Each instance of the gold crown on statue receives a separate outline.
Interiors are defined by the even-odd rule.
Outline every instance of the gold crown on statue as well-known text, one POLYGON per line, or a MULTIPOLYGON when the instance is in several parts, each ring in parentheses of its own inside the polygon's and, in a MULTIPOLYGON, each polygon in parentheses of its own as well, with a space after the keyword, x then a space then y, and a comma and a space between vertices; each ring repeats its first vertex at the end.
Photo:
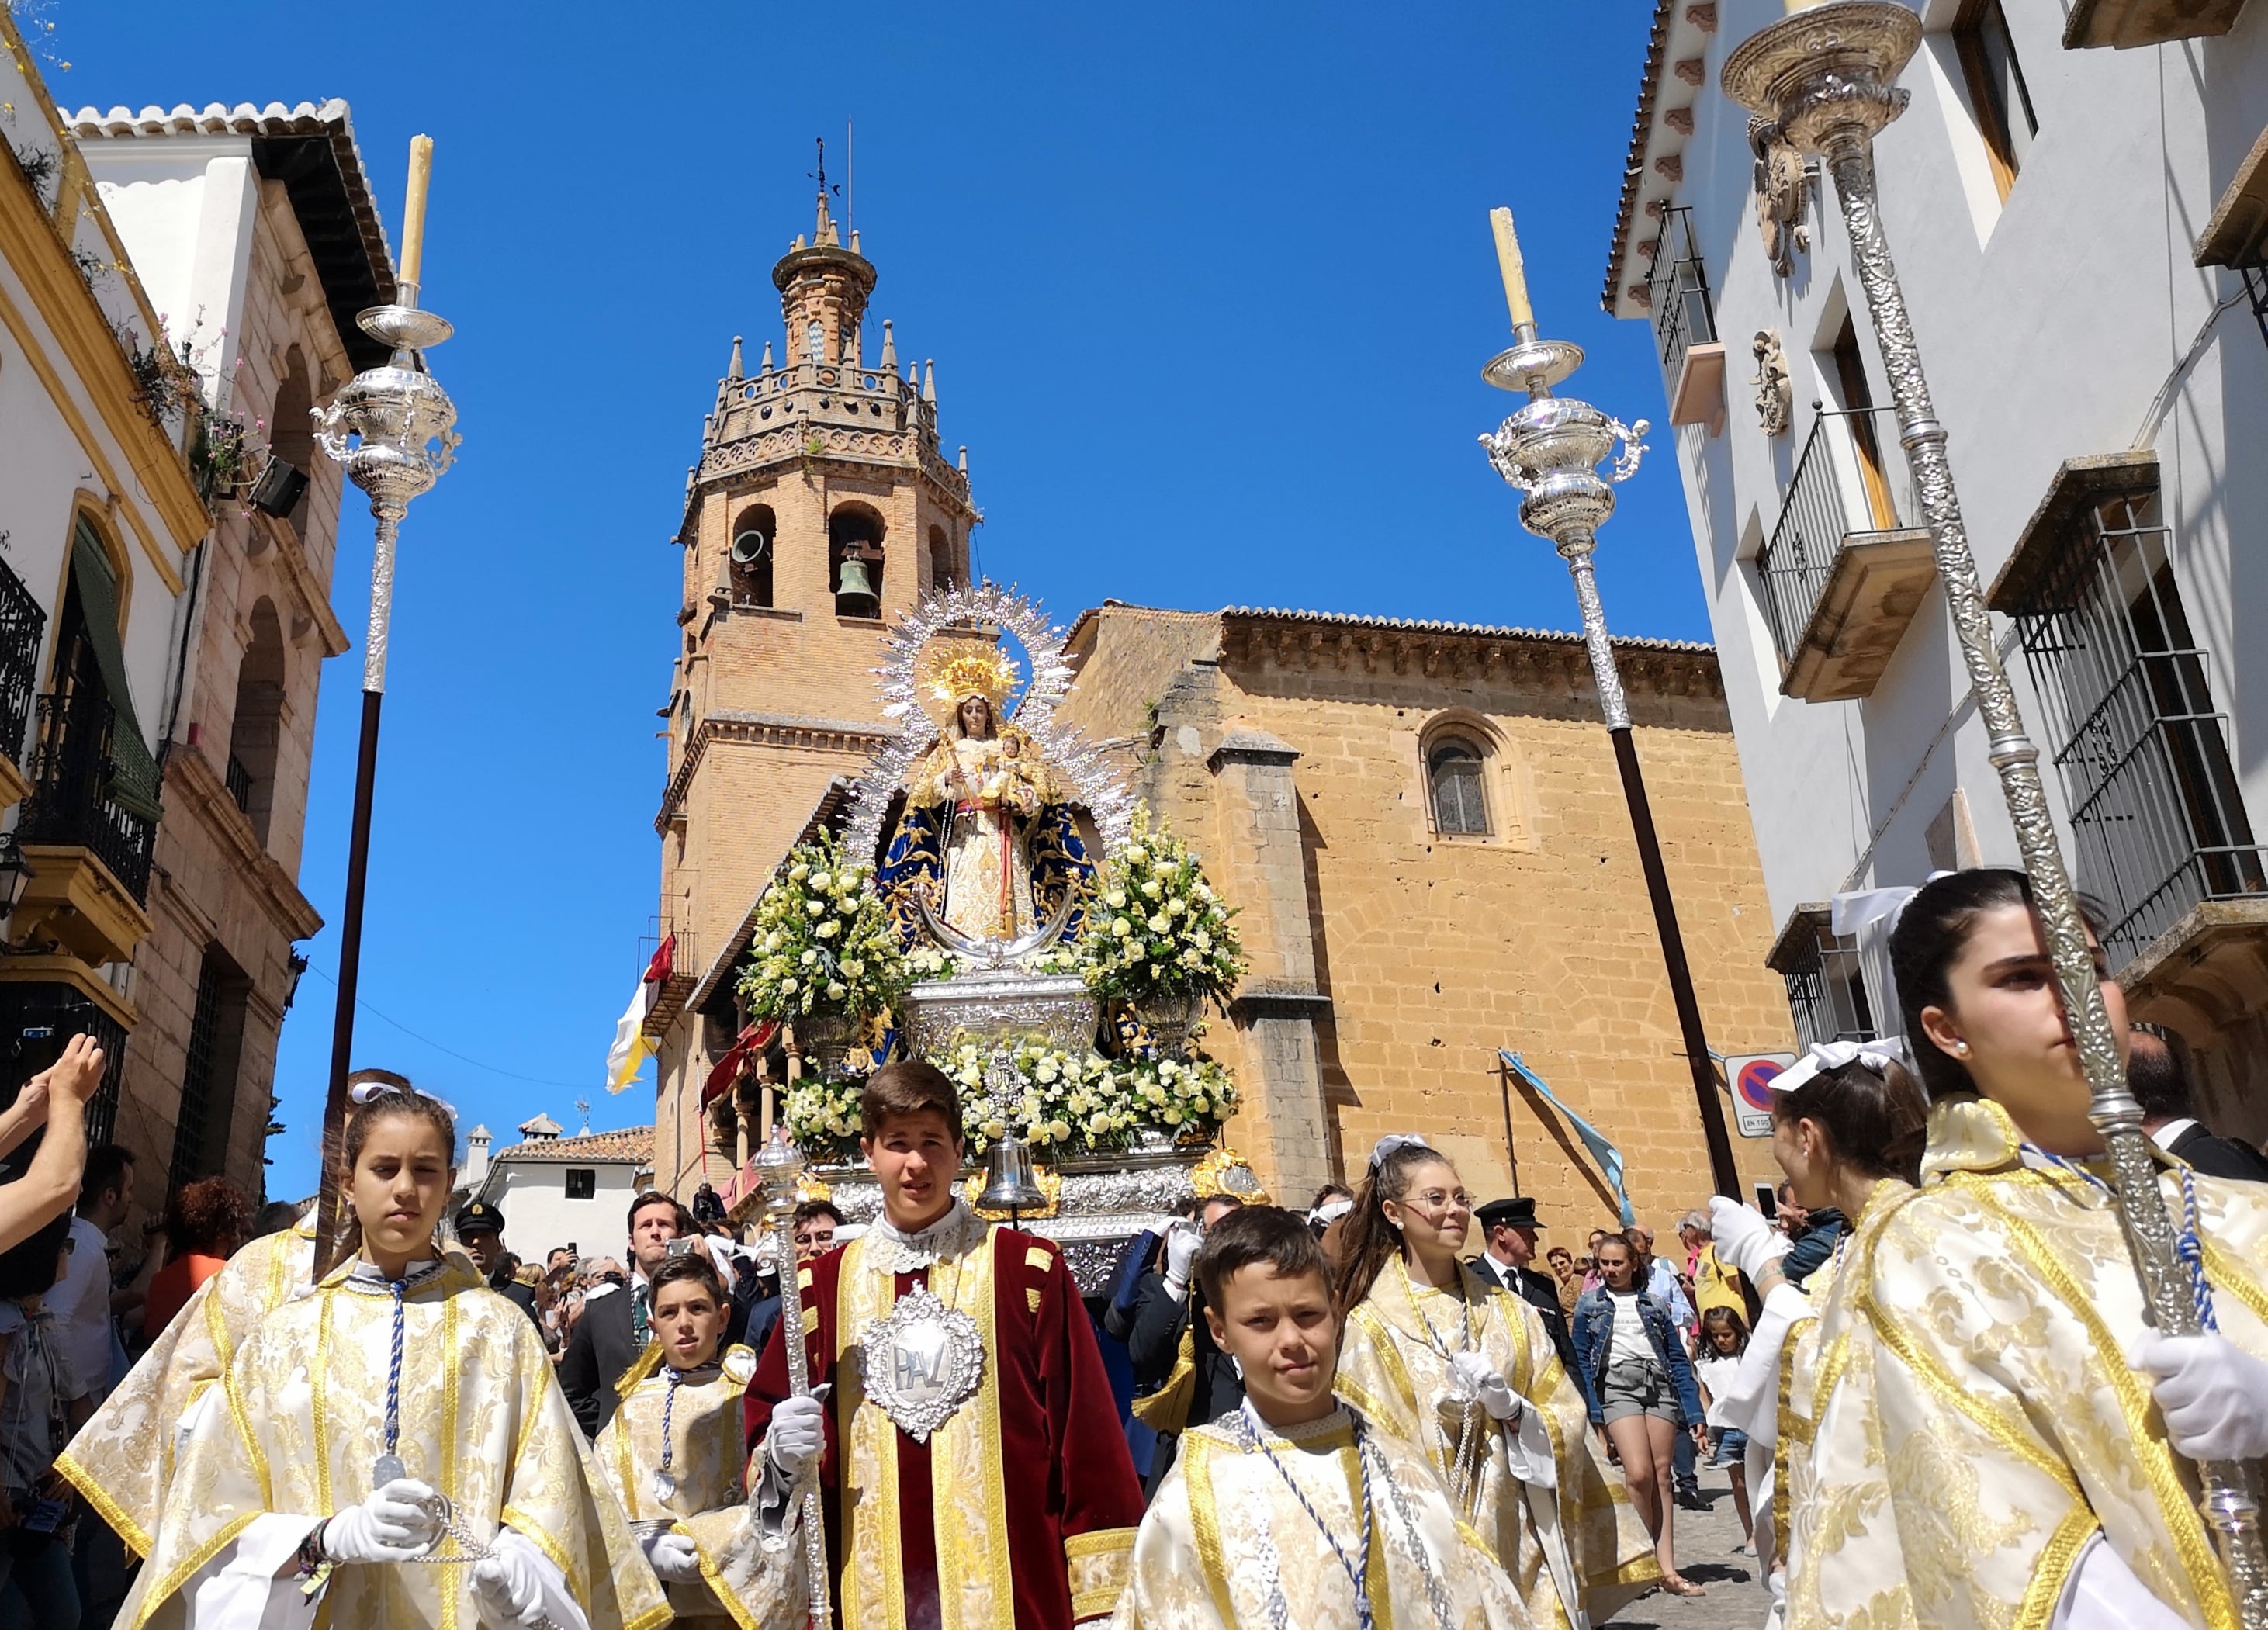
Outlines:
POLYGON ((993 645, 960 642, 938 647, 924 654, 917 684, 926 710, 941 727, 947 723, 961 702, 970 696, 983 696, 993 712, 996 728, 1002 721, 1003 706, 1019 682, 1020 672, 1013 659, 993 645))

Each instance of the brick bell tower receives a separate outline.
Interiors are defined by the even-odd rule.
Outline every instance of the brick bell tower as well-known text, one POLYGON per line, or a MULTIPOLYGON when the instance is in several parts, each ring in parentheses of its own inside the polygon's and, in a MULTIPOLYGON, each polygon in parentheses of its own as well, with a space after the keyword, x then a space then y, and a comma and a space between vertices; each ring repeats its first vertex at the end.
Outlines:
POLYGON ((703 1083, 737 1033, 733 988, 754 905, 780 858, 858 773, 887 730, 873 687, 889 621, 933 588, 967 581, 970 529, 982 518, 970 501, 965 452, 955 468, 939 452, 933 365, 902 362, 887 320, 871 363, 864 328, 877 271, 832 221, 823 179, 813 234, 798 238, 773 270, 785 326, 783 364, 769 340, 752 374, 737 336, 689 476, 678 543, 684 550, 678 645, 666 709, 667 782, 655 825, 662 843, 659 922, 675 939, 674 964, 644 1028, 658 1057, 655 1182, 681 1194, 706 1176, 720 1188, 747 1155, 747 1106, 701 1103, 703 1083))

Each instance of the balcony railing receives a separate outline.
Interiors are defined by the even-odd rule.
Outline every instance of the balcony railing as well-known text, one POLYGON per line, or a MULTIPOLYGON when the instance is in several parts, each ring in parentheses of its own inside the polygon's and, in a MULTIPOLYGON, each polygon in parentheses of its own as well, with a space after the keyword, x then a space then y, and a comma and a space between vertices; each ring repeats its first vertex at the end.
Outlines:
POLYGON ((1690 208, 1666 209, 1655 243, 1649 278, 1650 305, 1659 355, 1667 377, 1675 383, 1690 346, 1717 341, 1712 300, 1705 268, 1693 236, 1690 208))
POLYGON ((36 690, 38 661, 47 614, 26 586, 5 562, 0 562, 0 753, 15 761, 21 760, 36 690))
POLYGON ((1903 458, 1888 458, 1897 444, 1896 422, 1889 408, 1816 410, 1812 429, 1796 464, 1778 520, 1756 562, 1764 586, 1766 613, 1781 656, 1793 661, 1847 539, 1854 534, 1889 532, 1919 525, 1919 510, 1903 458))
POLYGON ((17 831, 20 842, 81 846, 95 855, 138 903, 146 904, 157 822, 122 803, 118 796, 118 753, 114 751, 113 735, 117 727, 114 709, 97 696, 41 696, 37 702, 37 748, 32 775, 33 790, 25 804, 17 831))

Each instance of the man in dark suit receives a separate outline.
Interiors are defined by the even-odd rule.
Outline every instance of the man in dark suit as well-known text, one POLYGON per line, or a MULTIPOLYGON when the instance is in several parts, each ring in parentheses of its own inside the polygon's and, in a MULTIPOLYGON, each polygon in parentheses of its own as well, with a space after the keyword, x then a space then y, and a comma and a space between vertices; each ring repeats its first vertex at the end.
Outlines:
POLYGON ((646 1283, 670 1254, 669 1245, 681 1236, 696 1237, 691 1215, 672 1197, 651 1189, 635 1197, 628 1216, 632 1270, 628 1283, 594 1296, 586 1294, 584 1308, 559 1364, 558 1378, 574 1414, 593 1440, 619 1406, 614 1383, 643 1353, 649 1337, 646 1283))
POLYGON ((2159 1147, 2200 1172, 2215 1177, 2250 1181, 2268 1181, 2268 1160, 2245 1145, 2214 1135, 2194 1118, 2193 1098, 2187 1075, 2166 1042, 2154 1033, 2137 1029, 2130 1032, 2129 1084, 2143 1112, 2145 1129, 2159 1147))
POLYGON ((1487 1249, 1471 1263, 1476 1272, 1528 1303, 1541 1316, 1568 1376, 1579 1376, 1580 1370, 1556 1282, 1550 1274, 1534 1268, 1539 1229, 1532 1197, 1497 1200, 1479 1208, 1476 1215, 1483 1229, 1487 1249))
MULTIPOLYGON (((1167 1232, 1159 1270, 1145 1274, 1139 1282, 1125 1340, 1136 1388, 1146 1393, 1170 1379, 1178 1362, 1184 1336, 1188 1336, 1194 1374, 1193 1393, 1182 1428, 1208 1424, 1241 1408, 1244 1399, 1242 1380, 1233 1362, 1214 1344, 1204 1312, 1203 1289, 1194 1282, 1193 1262, 1204 1232, 1243 1203, 1236 1195, 1224 1193, 1205 1197, 1195 1219, 1178 1220, 1167 1232)), ((1150 1492, 1153 1494, 1173 1463, 1179 1432, 1169 1435, 1162 1433, 1152 1463, 1150 1492)))
POLYGON ((477 1200, 460 1208, 454 1219, 454 1232, 468 1255, 483 1276, 490 1288, 520 1307, 541 1330, 541 1318, 533 1289, 513 1279, 502 1240, 505 1219, 498 1208, 477 1200))

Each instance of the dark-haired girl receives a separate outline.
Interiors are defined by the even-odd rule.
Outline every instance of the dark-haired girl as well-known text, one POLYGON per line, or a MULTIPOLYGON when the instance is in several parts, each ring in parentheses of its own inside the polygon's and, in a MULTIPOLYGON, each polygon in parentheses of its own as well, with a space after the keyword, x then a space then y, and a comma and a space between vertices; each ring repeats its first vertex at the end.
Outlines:
POLYGON ((1653 1581, 1647 1541, 1594 1452, 1580 1383, 1566 1375, 1540 1316, 1522 1301, 1478 1276, 1458 1259, 1470 1230, 1471 1201, 1453 1164, 1418 1138, 1381 1139, 1344 1227, 1338 1304, 1346 1326, 1338 1360, 1338 1391, 1373 1422, 1425 1455, 1448 1489, 1456 1511, 1509 1571, 1535 1622, 1600 1623, 1653 1581))
MULTIPOLYGON (((1791 1624, 1898 1620, 1957 1630, 2014 1624, 2234 1626, 2237 1606, 2196 1503, 2194 1457, 2254 1458, 2268 1450, 2268 1207, 2257 1186, 2199 1177, 2169 1162, 2160 1186, 2192 1267, 2183 1282, 2214 1334, 2176 1341, 2152 1332, 2089 1112, 2089 1094, 2022 873, 1984 869, 1939 877, 1916 893, 1889 936, 1890 962, 1906 1032, 1931 1103, 1919 1190, 1871 1200, 1819 1328, 1815 1373, 1791 1406, 1812 1439, 1807 1481, 1797 1480, 1788 1605, 1791 1624)), ((2123 1038, 2124 999, 2096 952, 2102 999, 2123 1038)))
POLYGON ((404 1090, 366 1093, 346 1130, 340 1180, 351 1213, 351 1252, 320 1284, 276 1310, 242 1344, 222 1382, 224 1406, 200 1413, 167 1493, 167 1509, 121 1623, 232 1630, 325 1623, 335 1630, 540 1626, 571 1630, 617 1624, 650 1630, 668 1611, 611 1497, 593 1484, 578 1430, 531 1322, 438 1245, 435 1232, 454 1181, 453 1117, 437 1100, 404 1090))
POLYGON ((1738 1553, 1754 1553, 1754 1534, 1743 1457, 1747 1441, 1745 1432, 1724 1417, 1718 1393, 1731 1383, 1748 1345, 1749 1332, 1740 1313, 1730 1306, 1716 1305, 1703 1311, 1699 1320, 1693 1365, 1709 1433, 1710 1465, 1727 1468, 1743 1536, 1738 1553))

